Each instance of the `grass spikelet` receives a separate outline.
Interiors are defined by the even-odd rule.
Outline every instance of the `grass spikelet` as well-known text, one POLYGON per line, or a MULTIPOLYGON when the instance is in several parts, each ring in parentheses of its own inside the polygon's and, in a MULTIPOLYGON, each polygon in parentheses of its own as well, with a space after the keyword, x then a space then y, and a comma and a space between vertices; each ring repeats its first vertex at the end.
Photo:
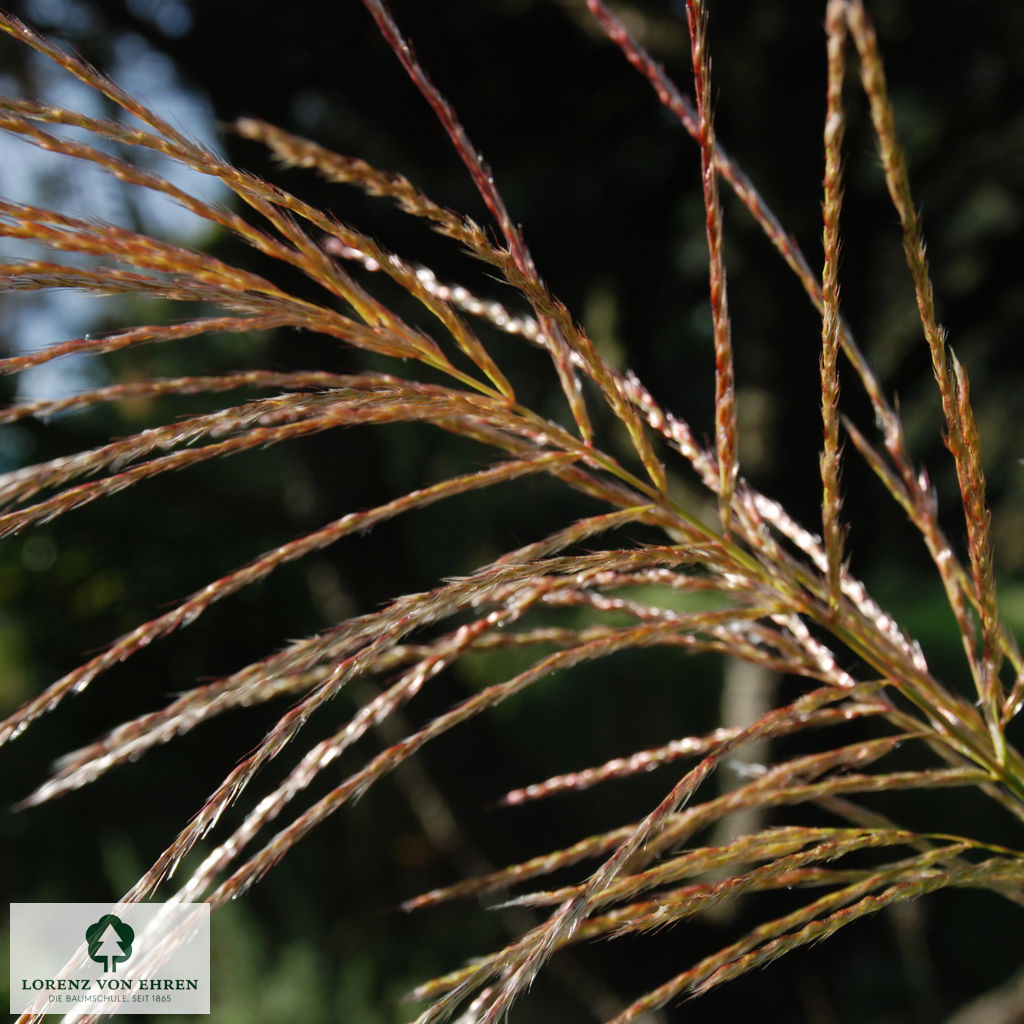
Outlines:
POLYGON ((700 0, 687 0, 687 19, 691 42, 691 56, 693 65, 709 262, 710 299, 713 325, 715 360, 715 434, 719 476, 718 497, 723 531, 728 534, 730 527, 732 498, 738 473, 737 452, 737 420, 731 330, 727 299, 726 276, 723 253, 722 214, 718 196, 715 150, 716 144, 711 112, 710 59, 707 50, 707 12, 700 0))
POLYGON ((824 449, 821 456, 821 470, 823 486, 822 515, 827 567, 828 602, 831 613, 836 615, 841 596, 840 583, 843 543, 840 515, 839 471, 840 457, 838 407, 839 385, 837 362, 840 341, 839 276, 840 245, 839 222, 842 200, 842 145, 845 123, 842 93, 846 67, 845 58, 846 28, 843 2, 836 0, 828 5, 826 20, 828 39, 828 79, 826 121, 824 134, 825 170, 823 212, 824 226, 823 240, 824 262, 822 281, 823 315, 821 373, 824 449))
POLYGON ((951 353, 953 371, 956 382, 957 439, 962 450, 961 457, 956 460, 968 535, 968 552, 980 616, 983 647, 980 670, 981 698, 991 735, 1001 763, 1005 760, 1005 740, 1000 724, 1003 694, 999 679, 999 672, 1002 662, 999 639, 999 617, 993 568, 990 514, 986 506, 984 473, 981 464, 981 440, 969 399, 969 386, 967 376, 956 355, 951 353))

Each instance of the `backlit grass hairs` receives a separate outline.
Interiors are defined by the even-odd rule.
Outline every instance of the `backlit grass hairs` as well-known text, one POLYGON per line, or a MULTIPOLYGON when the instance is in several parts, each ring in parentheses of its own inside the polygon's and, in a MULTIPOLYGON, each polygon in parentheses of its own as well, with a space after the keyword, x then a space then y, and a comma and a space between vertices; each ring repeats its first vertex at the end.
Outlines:
POLYGON ((321 286, 321 301, 295 297, 258 274, 115 225, 2 200, 0 234, 50 249, 54 257, 7 262, 0 270, 6 289, 61 288, 199 302, 210 312, 176 323, 136 325, 3 359, 2 372, 14 374, 72 353, 96 355, 211 333, 297 328, 394 360, 393 373, 246 372, 125 381, 67 398, 19 403, 1 412, 5 423, 108 403, 202 393, 223 395, 223 407, 4 475, 0 534, 14 534, 167 471, 346 425, 421 421, 475 442, 491 461, 347 515, 256 557, 131 630, 20 708, 0 725, 0 741, 9 741, 104 672, 283 566, 393 517, 455 496, 542 473, 605 509, 531 541, 474 571, 352 617, 184 694, 68 756, 27 802, 50 800, 229 709, 289 694, 294 702, 256 747, 242 759, 125 898, 148 899, 310 719, 351 681, 372 676, 380 687, 332 736, 317 743, 211 852, 171 899, 221 904, 248 889, 309 832, 430 742, 561 669, 651 645, 727 655, 807 680, 805 691, 744 728, 723 728, 524 787, 503 797, 514 804, 671 764, 676 775, 660 803, 620 827, 409 901, 408 908, 516 887, 515 901, 541 910, 540 923, 509 944, 417 989, 421 1024, 450 1018, 495 1024, 558 949, 573 943, 660 929, 744 893, 792 887, 793 907, 644 994, 613 1019, 622 1024, 670 1001, 705 991, 886 907, 944 887, 984 888, 1024 904, 1024 855, 964 836, 912 833, 856 804, 857 794, 964 786, 1024 821, 1024 763, 1005 735, 1024 702, 1024 658, 999 617, 979 436, 964 372, 937 321, 923 242, 875 36, 860 0, 830 0, 827 6, 828 109, 824 129, 823 266, 819 276, 718 141, 712 120, 706 13, 699 0, 687 0, 695 102, 684 96, 602 0, 587 0, 592 16, 697 143, 702 171, 713 326, 714 445, 706 449, 680 413, 662 408, 635 375, 611 368, 565 306, 547 289, 486 165, 380 0, 363 0, 382 34, 441 123, 491 215, 498 234, 432 201, 409 181, 250 118, 235 127, 283 160, 390 202, 478 258, 509 287, 501 303, 447 283, 357 230, 199 146, 91 67, 7 15, 0 27, 121 107, 137 126, 24 99, 0 99, 0 127, 59 157, 86 162, 123 182, 162 194, 321 286), (736 400, 719 193, 723 181, 750 211, 821 313, 821 540, 745 480, 738 461, 736 400), (940 528, 934 488, 909 454, 899 415, 843 322, 838 274, 843 183, 844 78, 854 50, 915 293, 961 495, 967 542, 966 565, 940 528), (961 695, 937 675, 912 636, 880 608, 846 566, 840 480, 843 432, 921 535, 957 623, 975 692, 961 695), (485 686, 375 756, 305 810, 292 803, 343 752, 467 653, 501 648, 529 658, 528 668, 485 686), (702 783, 743 742, 829 728, 856 719, 874 719, 877 738, 776 761, 725 795, 709 796, 702 783), (542 417, 523 404, 477 332, 483 322, 546 352, 565 404, 564 423, 542 417), (831 827, 778 824, 713 847, 689 843, 702 829, 748 807, 784 809, 812 801, 833 815, 831 827), (223 183, 237 197, 237 211, 208 203, 99 146, 106 141, 154 152, 223 183), (714 518, 669 496, 663 459, 687 468, 718 502, 714 518), (875 424, 859 427, 839 413, 840 352, 871 403, 875 424), (432 314, 433 331, 413 327, 373 292, 385 276, 432 314), (627 462, 610 454, 595 428, 600 404, 626 429, 633 453, 627 462), (662 542, 618 548, 610 532, 631 523, 659 530, 662 542), (586 608, 588 625, 536 626, 528 612, 586 608), (887 771, 880 763, 896 747, 920 751, 919 768, 887 771), (585 865, 576 885, 541 889, 545 876, 571 865, 585 865), (873 850, 875 868, 842 863, 861 850, 873 850), (97 144, 70 140, 60 126, 82 128, 97 144), (680 611, 679 593, 712 597, 680 611))

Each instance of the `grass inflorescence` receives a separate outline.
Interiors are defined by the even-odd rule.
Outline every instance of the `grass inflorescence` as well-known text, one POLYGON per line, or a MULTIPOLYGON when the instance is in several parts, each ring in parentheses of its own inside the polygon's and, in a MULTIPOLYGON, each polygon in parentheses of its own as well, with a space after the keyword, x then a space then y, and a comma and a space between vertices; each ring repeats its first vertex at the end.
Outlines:
POLYGON ((620 1024, 710 989, 886 908, 947 887, 986 889, 1024 905, 1024 854, 975 836, 908 830, 858 802, 868 794, 968 789, 1016 823, 1024 822, 1024 761, 1006 733, 1024 703, 1024 658, 1000 611, 979 429, 966 374, 938 320, 923 238, 874 30, 860 0, 829 0, 821 270, 818 274, 715 135, 708 4, 687 0, 695 101, 690 102, 603 0, 587 0, 593 18, 698 144, 705 216, 714 383, 714 442, 706 446, 680 411, 664 407, 635 374, 612 365, 569 309, 547 287, 490 169, 380 0, 363 0, 380 31, 449 137, 494 223, 491 229, 432 200, 407 179, 248 116, 233 127, 286 164, 392 204, 480 262, 506 288, 500 300, 451 283, 320 208, 233 165, 187 136, 90 66, 10 16, 0 15, 2 32, 43 55, 134 120, 104 119, 28 99, 0 97, 0 127, 59 159, 85 162, 123 183, 158 192, 318 289, 295 295, 266 276, 126 227, 3 199, 0 234, 49 251, 0 266, 5 289, 75 289, 84 292, 186 303, 185 319, 131 325, 0 360, 3 374, 18 374, 70 354, 100 356, 207 335, 290 329, 322 336, 374 358, 372 371, 258 369, 116 381, 68 397, 17 402, 0 412, 3 424, 125 402, 215 396, 213 408, 3 475, 0 536, 19 533, 168 472, 357 424, 433 426, 474 444, 478 459, 457 472, 336 518, 255 556, 116 638, 0 722, 0 743, 8 743, 110 670, 286 566, 411 511, 537 475, 585 498, 595 510, 467 571, 459 565, 428 589, 401 594, 190 689, 68 756, 24 803, 31 806, 64 794, 227 711, 289 697, 291 703, 125 896, 223 903, 247 891, 311 831, 439 738, 560 671, 640 648, 721 655, 805 682, 747 725, 726 724, 494 795, 504 805, 520 805, 652 771, 676 774, 659 801, 620 826, 406 900, 406 910, 496 892, 538 916, 506 945, 418 988, 421 1024, 450 1018, 496 1024, 561 948, 593 939, 648 934, 753 893, 791 891, 791 906, 641 995, 613 1017, 620 1024), (720 191, 731 190, 769 238, 820 313, 820 539, 743 474, 720 191), (901 417, 843 319, 840 291, 848 64, 855 60, 899 228, 959 489, 966 558, 949 542, 932 482, 911 454, 901 417), (921 538, 956 624, 974 692, 963 694, 851 572, 841 485, 845 457, 862 457, 921 538), (298 811, 297 800, 368 733, 391 719, 461 660, 496 651, 514 654, 518 671, 495 678, 386 746, 298 811), (562 415, 542 415, 523 402, 490 341, 497 331, 544 354, 562 415), (342 690, 373 681, 359 710, 311 746, 267 793, 251 798, 264 770, 342 690), (746 743, 815 734, 814 752, 771 745, 777 756, 730 790, 715 793, 707 780, 746 743), (150 152, 221 182, 233 203, 207 202, 123 154, 150 152), (247 809, 172 894, 170 876, 234 805, 247 809), (715 825, 747 811, 773 815, 721 844, 706 841, 715 825), (868 426, 841 412, 840 378, 871 411, 868 426), (693 478, 711 502, 670 487, 666 465, 693 478), (811 805, 831 820, 813 825, 786 812, 811 805), (546 881, 568 867, 579 871, 575 883, 546 881), (850 723, 870 725, 867 737, 851 742, 850 723), (426 315, 414 323, 390 294, 426 315))

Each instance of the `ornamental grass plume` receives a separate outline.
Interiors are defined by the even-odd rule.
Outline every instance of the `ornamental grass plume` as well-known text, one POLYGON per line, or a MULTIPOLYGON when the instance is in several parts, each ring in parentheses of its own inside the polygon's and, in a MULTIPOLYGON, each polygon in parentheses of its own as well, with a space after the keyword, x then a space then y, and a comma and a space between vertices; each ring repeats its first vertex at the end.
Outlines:
POLYGON ((86 63, 7 14, 0 29, 109 101, 118 114, 107 119, 28 99, 0 97, 0 127, 59 159, 86 163, 122 183, 161 194, 263 257, 263 274, 114 223, 2 199, 0 234, 34 247, 0 267, 5 289, 67 289, 123 297, 124 326, 0 360, 10 376, 73 354, 117 360, 146 345, 179 345, 190 338, 291 329, 327 338, 354 354, 352 370, 251 368, 181 376, 122 377, 68 397, 16 401, 0 413, 5 424, 145 400, 151 409, 187 395, 212 399, 203 410, 4 474, 0 535, 18 534, 165 473, 354 425, 422 424, 467 442, 464 464, 368 508, 356 508, 254 556, 121 635, 16 709, 0 725, 0 743, 14 743, 40 718, 149 647, 285 567, 405 514, 457 497, 541 476, 582 498, 588 511, 473 568, 454 564, 428 588, 360 609, 210 681, 193 680, 164 706, 136 716, 63 759, 23 804, 33 806, 65 794, 231 710, 288 700, 260 741, 239 760, 124 898, 226 902, 248 891, 304 837, 440 738, 565 670, 646 647, 739 660, 801 684, 778 691, 756 719, 662 742, 492 796, 505 807, 566 795, 657 769, 663 797, 616 826, 406 900, 407 911, 479 896, 532 914, 508 943, 416 988, 417 1020, 497 1024, 567 946, 684 928, 707 911, 767 892, 782 898, 737 939, 684 964, 607 1016, 615 1024, 644 1019, 877 913, 945 888, 982 889, 1024 906, 1024 853, 976 835, 906 827, 873 809, 869 795, 966 789, 1019 829, 1024 817, 1024 761, 1006 735, 1024 702, 1024 658, 1000 608, 979 431, 965 372, 938 321, 922 232, 874 31, 861 0, 828 0, 821 271, 816 270, 717 138, 706 4, 686 0, 695 99, 680 90, 603 0, 586 0, 590 15, 698 146, 705 217, 713 375, 713 440, 656 399, 636 374, 616 368, 546 283, 490 169, 380 0, 363 4, 451 142, 491 217, 486 226, 433 201, 408 179, 247 116, 232 127, 284 163, 390 203, 487 268, 494 294, 478 294, 399 254, 351 224, 220 158, 86 63), (751 214, 820 314, 820 524, 803 525, 743 475, 721 195, 728 189, 751 214), (898 407, 856 343, 840 306, 845 130, 854 65, 897 221, 960 495, 956 532, 967 537, 963 556, 949 536, 951 515, 910 449, 898 407), (913 634, 885 611, 851 570, 841 473, 846 459, 863 459, 920 537, 954 619, 972 689, 962 693, 949 666, 933 664, 913 634), (490 654, 498 673, 419 725, 404 713, 464 661, 490 654), (510 343, 542 353, 558 409, 536 412, 501 357, 510 343), (221 183, 232 204, 208 202, 153 169, 152 155, 221 183), (733 788, 717 792, 708 779, 757 741, 769 755, 733 788), (136 323, 130 318, 156 299, 185 304, 182 318, 136 323), (397 723, 402 731, 349 770, 348 750, 397 723), (352 717, 339 715, 341 693, 360 695, 352 717), (328 734, 294 755, 313 722, 328 734), (265 771, 286 752, 297 758, 287 771, 265 771), (713 831, 756 810, 744 830, 713 831))

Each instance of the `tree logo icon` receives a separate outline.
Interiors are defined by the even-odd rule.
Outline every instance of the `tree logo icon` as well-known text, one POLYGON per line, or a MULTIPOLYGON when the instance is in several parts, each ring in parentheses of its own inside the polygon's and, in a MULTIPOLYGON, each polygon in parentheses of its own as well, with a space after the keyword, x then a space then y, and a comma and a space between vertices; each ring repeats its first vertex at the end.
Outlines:
POLYGON ((116 971, 118 963, 126 962, 132 954, 132 945, 135 935, 134 930, 114 915, 108 913, 86 929, 85 936, 88 947, 88 953, 91 959, 99 963, 103 963, 105 972, 116 971))

